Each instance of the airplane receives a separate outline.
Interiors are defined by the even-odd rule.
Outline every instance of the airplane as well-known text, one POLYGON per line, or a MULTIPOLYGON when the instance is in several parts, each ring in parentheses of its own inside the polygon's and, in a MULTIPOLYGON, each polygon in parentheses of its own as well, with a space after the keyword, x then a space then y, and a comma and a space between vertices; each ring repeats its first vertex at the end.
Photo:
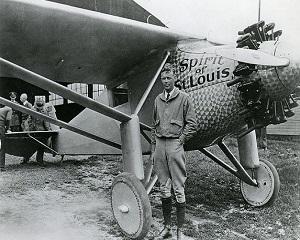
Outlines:
POLYGON ((292 110, 297 104, 291 95, 299 84, 300 68, 300 60, 294 48, 280 40, 282 30, 274 31, 276 24, 260 21, 242 30, 236 45, 222 45, 211 42, 206 38, 178 32, 165 28, 49 1, 27 0, 1 0, 0 5, 0 34, 1 38, 0 59, 0 77, 8 77, 22 80, 84 106, 85 110, 68 123, 36 112, 0 97, 0 103, 16 110, 45 120, 62 128, 58 130, 47 132, 26 132, 6 133, 5 152, 17 156, 34 152, 36 145, 41 145, 51 153, 60 155, 77 154, 122 154, 123 172, 116 177, 111 187, 111 205, 114 218, 124 235, 133 239, 141 239, 146 236, 151 226, 152 216, 149 195, 157 180, 152 164, 144 164, 142 156, 150 153, 150 135, 152 123, 152 111, 154 98, 163 90, 158 77, 166 62, 172 62, 176 69, 177 87, 188 94, 192 100, 197 117, 197 134, 185 144, 185 151, 198 150, 240 179, 240 190, 245 201, 252 206, 266 206, 273 203, 278 195, 280 184, 279 176, 275 168, 269 161, 259 160, 255 130, 273 124, 283 123, 294 114, 292 110), (70 83, 96 83, 106 85, 107 89, 97 101, 81 95, 60 84, 61 82, 70 83), (125 83, 128 87, 128 102, 114 108, 108 105, 109 89, 125 83), (235 157, 223 141, 227 136, 236 136, 238 143, 239 157, 235 157), (233 166, 211 153, 206 147, 217 145, 223 152, 233 166), (53 138, 51 146, 44 143, 49 137, 53 138), (32 143, 24 144, 24 140, 30 139, 32 143))

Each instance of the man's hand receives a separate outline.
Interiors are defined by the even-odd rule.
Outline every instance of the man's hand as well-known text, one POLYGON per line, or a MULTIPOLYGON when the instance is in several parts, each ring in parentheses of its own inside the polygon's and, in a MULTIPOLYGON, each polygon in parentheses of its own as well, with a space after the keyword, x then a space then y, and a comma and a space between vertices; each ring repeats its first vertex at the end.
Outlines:
POLYGON ((13 132, 12 131, 8 129, 6 132, 9 133, 13 132))
POLYGON ((182 136, 180 136, 179 139, 179 143, 182 145, 184 145, 184 140, 182 136))

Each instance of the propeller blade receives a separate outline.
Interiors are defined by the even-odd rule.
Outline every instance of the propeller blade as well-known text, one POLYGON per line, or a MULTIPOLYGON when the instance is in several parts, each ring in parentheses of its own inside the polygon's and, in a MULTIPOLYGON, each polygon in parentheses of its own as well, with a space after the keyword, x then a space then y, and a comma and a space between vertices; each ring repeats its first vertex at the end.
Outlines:
POLYGON ((220 55, 226 58, 250 64, 252 64, 270 66, 277 66, 275 67, 284 66, 288 66, 290 61, 287 58, 277 57, 261 51, 257 50, 248 49, 240 48, 218 48, 220 49, 216 49, 216 54, 220 55))

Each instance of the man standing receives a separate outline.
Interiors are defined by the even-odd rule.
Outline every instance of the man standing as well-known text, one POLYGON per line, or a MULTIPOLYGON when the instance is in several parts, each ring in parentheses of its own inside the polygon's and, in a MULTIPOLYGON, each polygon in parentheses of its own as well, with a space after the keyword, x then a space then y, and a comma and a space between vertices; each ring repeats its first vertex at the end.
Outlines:
POLYGON ((1 171, 4 170, 5 164, 5 142, 4 144, 5 138, 5 132, 9 131, 11 118, 12 116, 12 109, 9 107, 0 104, 0 169, 1 171))
MULTIPOLYGON (((47 131, 51 130, 50 124, 44 120, 38 118, 32 117, 32 130, 35 131, 47 131)), ((45 115, 47 115, 47 112, 45 106, 45 100, 44 102, 43 98, 37 98, 34 104, 34 105, 33 109, 36 111, 45 115)), ((44 165, 43 156, 44 158, 44 147, 40 146, 37 150, 36 159, 37 163, 41 165, 44 165)), ((45 144, 47 144, 47 142, 42 142, 45 144)))
MULTIPOLYGON (((10 128, 12 132, 19 132, 20 130, 20 119, 21 115, 20 112, 19 112, 15 110, 11 110, 13 111, 12 113, 11 124, 10 128)), ((19 104, 16 100, 17 95, 16 92, 10 92, 9 95, 11 102, 16 103, 14 104, 19 104)))
POLYGON ((157 174, 160 185, 161 196, 164 221, 164 227, 159 236, 160 239, 166 239, 172 237, 171 228, 171 215, 172 207, 171 188, 173 187, 176 200, 177 230, 177 239, 182 239, 182 229, 185 219, 185 207, 186 203, 184 190, 186 177, 185 157, 183 145, 186 142, 195 134, 197 125, 195 115, 191 101, 186 93, 182 92, 175 87, 175 76, 172 64, 166 63, 161 73, 161 79, 164 89, 163 93, 159 94, 155 100, 153 117, 152 146, 150 160, 154 161, 154 167, 157 174))
MULTIPOLYGON (((26 114, 27 113, 22 113, 22 120, 21 125, 22 131, 30 131, 31 119, 30 115, 26 114)), ((24 106, 30 109, 32 109, 33 108, 32 104, 27 101, 27 97, 28 98, 26 93, 22 93, 20 97, 20 100, 24 106)), ((30 156, 24 156, 22 162, 20 163, 24 164, 28 163, 30 158, 30 156)))
MULTIPOLYGON (((21 126, 23 131, 29 131, 30 129, 29 124, 30 126, 30 115, 23 113, 22 114, 22 121, 21 126)), ((28 102, 27 98, 28 98, 26 93, 22 93, 20 97, 20 101, 22 102, 24 106, 30 109, 34 108, 33 107, 32 104, 28 102)))

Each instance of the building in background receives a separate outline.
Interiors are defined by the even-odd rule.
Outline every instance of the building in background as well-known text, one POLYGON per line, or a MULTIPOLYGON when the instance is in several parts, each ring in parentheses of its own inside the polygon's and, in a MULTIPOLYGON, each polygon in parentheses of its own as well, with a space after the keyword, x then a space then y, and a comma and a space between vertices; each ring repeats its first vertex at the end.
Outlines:
MULTIPOLYGON (((161 21, 132 0, 48 0, 50 1, 99 12, 143 22, 160 26, 165 26, 161 21)), ((51 103, 55 106, 58 119, 68 122, 84 109, 82 106, 62 98, 61 96, 46 91, 19 79, 5 78, 0 78, 0 95, 8 99, 8 93, 12 91, 17 92, 18 96, 25 91, 28 95, 29 102, 34 102, 35 96, 45 96, 46 101, 51 103)), ((101 92, 105 89, 105 86, 97 84, 92 84, 74 83, 70 84, 62 82, 59 83, 81 94, 89 97, 95 99, 100 96, 101 92)), ((112 106, 120 105, 128 100, 126 92, 128 87, 123 85, 112 89, 112 106)))

